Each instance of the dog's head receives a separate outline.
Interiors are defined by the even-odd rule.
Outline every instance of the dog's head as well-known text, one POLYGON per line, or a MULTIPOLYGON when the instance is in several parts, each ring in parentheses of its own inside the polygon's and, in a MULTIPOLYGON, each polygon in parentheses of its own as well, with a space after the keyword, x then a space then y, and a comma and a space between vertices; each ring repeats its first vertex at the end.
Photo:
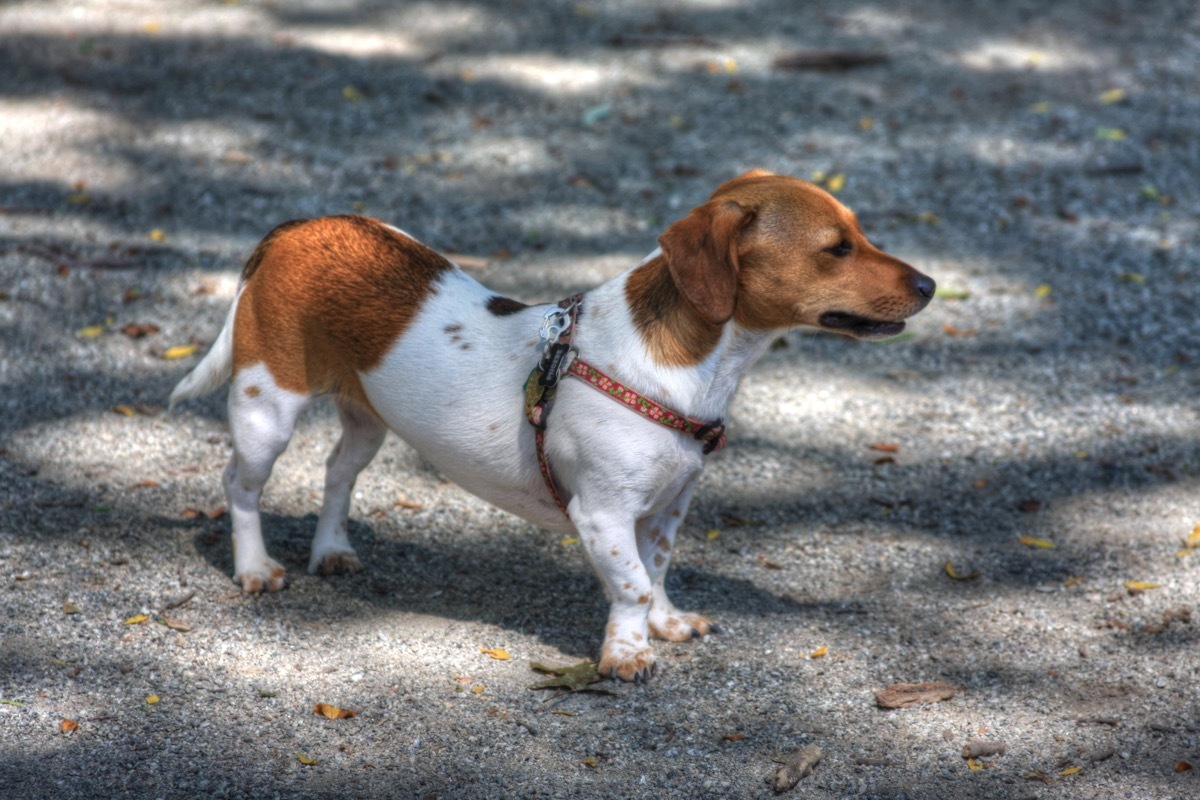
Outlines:
POLYGON ((801 180, 755 169, 720 186, 707 202, 668 228, 658 240, 677 288, 705 321, 720 325, 731 319, 749 329, 770 329, 809 325, 862 338, 881 338, 901 333, 906 319, 925 307, 934 294, 935 282, 902 261, 879 250, 867 240, 854 214, 823 189, 801 180))

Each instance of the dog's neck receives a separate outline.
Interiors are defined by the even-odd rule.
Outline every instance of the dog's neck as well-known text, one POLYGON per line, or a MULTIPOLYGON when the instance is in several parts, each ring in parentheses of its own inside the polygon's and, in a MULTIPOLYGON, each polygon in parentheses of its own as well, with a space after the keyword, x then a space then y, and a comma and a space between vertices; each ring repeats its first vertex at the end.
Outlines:
POLYGON ((675 286, 661 253, 656 250, 635 268, 586 294, 576 342, 584 359, 634 388, 682 413, 709 420, 724 416, 742 377, 778 332, 748 330, 731 321, 715 326, 701 319, 675 286), (617 315, 626 316, 625 325, 589 326, 589 319, 608 318, 617 315))

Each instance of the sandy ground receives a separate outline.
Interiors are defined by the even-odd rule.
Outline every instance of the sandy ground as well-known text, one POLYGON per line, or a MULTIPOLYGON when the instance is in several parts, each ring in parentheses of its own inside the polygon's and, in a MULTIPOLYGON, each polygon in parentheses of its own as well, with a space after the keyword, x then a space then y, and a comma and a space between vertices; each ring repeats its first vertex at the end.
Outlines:
POLYGON ((9 798, 178 797, 769 797, 777 759, 815 742, 825 757, 787 796, 810 798, 1192 798, 1200 796, 1200 673, 1197 662, 1200 557, 1183 546, 1200 517, 1199 369, 1200 17, 1193 2, 591 2, 183 2, 0 2, 0 792, 9 798), (678 603, 717 618, 725 632, 694 643, 658 646, 661 674, 645 688, 604 684, 612 694, 535 691, 531 661, 570 665, 597 654, 606 605, 578 547, 490 508, 448 483, 402 442, 391 440, 357 486, 352 532, 368 571, 332 581, 303 574, 333 422, 328 409, 307 415, 265 496, 267 540, 295 581, 277 596, 237 594, 219 480, 229 447, 221 395, 164 416, 164 397, 197 357, 165 358, 171 347, 212 342, 248 252, 280 220, 354 211, 385 218, 444 251, 467 254, 479 279, 521 300, 552 300, 619 274, 652 248, 658 232, 728 178, 754 165, 824 181, 858 212, 871 238, 936 278, 945 291, 899 341, 872 345, 795 331, 749 374, 731 413, 730 447, 713 460, 682 534, 669 584, 678 603), (923 680, 956 686, 953 699, 897 711, 877 708, 874 689, 923 680), (886 62, 838 70, 784 69, 775 60, 811 47, 887 56, 886 62), (1003 742, 1005 752, 968 762, 961 750, 972 737, 1003 742), (336 721, 312 713, 318 702, 358 712, 336 721))

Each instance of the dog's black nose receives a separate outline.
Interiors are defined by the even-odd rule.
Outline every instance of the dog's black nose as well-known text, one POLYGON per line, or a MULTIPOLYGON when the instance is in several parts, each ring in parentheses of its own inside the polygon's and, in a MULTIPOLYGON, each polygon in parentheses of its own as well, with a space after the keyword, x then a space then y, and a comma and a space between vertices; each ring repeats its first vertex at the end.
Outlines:
POLYGON ((936 289, 936 284, 934 280, 924 275, 919 275, 914 282, 914 289, 922 296, 927 299, 932 298, 936 289))

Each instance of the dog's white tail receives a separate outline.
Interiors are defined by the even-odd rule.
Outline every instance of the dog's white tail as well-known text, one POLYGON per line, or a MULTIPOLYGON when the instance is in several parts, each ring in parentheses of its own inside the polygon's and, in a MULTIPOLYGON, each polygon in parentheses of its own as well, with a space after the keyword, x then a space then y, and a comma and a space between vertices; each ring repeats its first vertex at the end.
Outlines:
POLYGON ((233 348, 233 333, 236 311, 242 288, 240 285, 238 291, 227 315, 225 323, 217 338, 205 356, 175 387, 170 395, 168 410, 172 410, 177 403, 208 394, 220 388, 232 375, 233 348))

